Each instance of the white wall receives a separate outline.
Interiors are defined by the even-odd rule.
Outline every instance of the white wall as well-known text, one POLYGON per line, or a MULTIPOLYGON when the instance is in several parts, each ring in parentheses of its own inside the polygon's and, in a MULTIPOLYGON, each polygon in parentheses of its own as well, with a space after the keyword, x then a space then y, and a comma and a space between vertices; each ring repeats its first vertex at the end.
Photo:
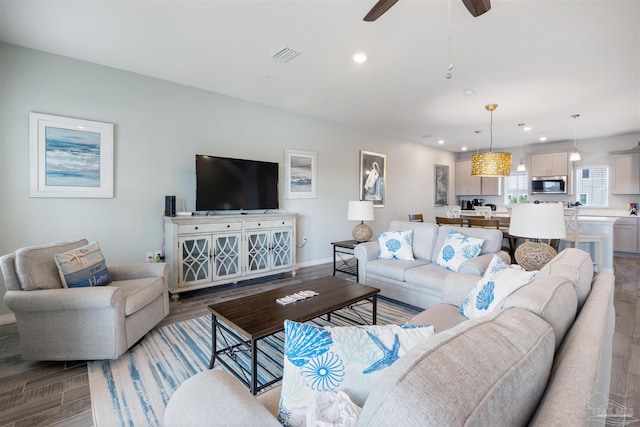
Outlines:
MULTIPOLYGON (((454 155, 445 151, 371 134, 364 131, 120 70, 0 43, 0 254, 9 253, 20 247, 83 237, 100 243, 109 264, 143 262, 147 251, 160 249, 163 240, 162 219, 165 195, 175 195, 192 211, 195 203, 194 155, 198 153, 279 162, 282 166, 285 148, 316 151, 318 160, 318 199, 283 200, 284 186, 280 188, 282 208, 299 214, 298 237, 308 237, 308 243, 298 251, 298 265, 307 265, 330 260, 332 240, 348 239, 355 224, 346 220, 347 201, 358 199, 359 149, 387 154, 387 186, 386 207, 376 209, 376 220, 371 224, 375 231, 383 231, 391 219, 406 218, 408 213, 422 212, 426 217, 434 217, 433 163, 451 165, 450 195, 453 202, 453 179, 454 155), (113 123, 115 127, 114 156, 114 199, 29 198, 28 117, 29 111, 113 123)), ((10 311, 0 302, 0 317, 10 311)), ((281 184, 284 170, 281 166, 281 184)))

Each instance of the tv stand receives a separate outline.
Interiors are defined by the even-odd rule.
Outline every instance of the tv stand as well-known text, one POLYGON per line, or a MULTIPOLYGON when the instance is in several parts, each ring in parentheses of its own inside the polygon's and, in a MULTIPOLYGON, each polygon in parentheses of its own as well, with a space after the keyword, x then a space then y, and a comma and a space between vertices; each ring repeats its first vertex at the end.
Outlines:
POLYGON ((204 288, 287 272, 295 276, 296 238, 296 214, 286 213, 252 214, 246 213, 241 215, 235 214, 203 216, 164 217, 165 233, 165 256, 170 268, 169 290, 174 301, 178 300, 179 293, 204 288))

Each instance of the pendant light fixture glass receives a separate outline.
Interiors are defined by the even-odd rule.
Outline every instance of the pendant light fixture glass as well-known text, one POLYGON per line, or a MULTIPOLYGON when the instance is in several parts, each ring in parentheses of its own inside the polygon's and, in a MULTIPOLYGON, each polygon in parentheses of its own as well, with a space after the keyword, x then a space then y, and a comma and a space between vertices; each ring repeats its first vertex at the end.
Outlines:
POLYGON ((577 139, 576 135, 577 123, 577 118, 580 117, 580 114, 574 114, 570 116, 575 119, 574 120, 574 149, 570 155, 569 160, 572 161, 580 161, 581 157, 577 149, 577 139))
POLYGON ((493 111, 499 106, 496 104, 490 104, 485 106, 485 109, 491 113, 490 134, 490 145, 489 152, 475 153, 472 157, 472 176, 489 177, 500 177, 509 176, 511 172, 511 153, 503 152, 492 152, 493 120, 493 111))
POLYGON ((517 167, 517 171, 520 172, 526 172, 526 166, 523 161, 523 137, 524 127, 525 123, 519 123, 518 125, 521 129, 521 148, 520 161, 517 167))

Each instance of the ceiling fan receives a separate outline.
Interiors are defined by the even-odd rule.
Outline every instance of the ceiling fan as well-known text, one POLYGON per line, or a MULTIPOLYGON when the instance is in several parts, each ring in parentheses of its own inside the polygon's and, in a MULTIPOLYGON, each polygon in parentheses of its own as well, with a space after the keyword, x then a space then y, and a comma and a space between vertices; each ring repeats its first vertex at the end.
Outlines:
MULTIPOLYGON (((399 0, 379 0, 377 2, 364 18, 364 20, 369 22, 374 21, 380 17, 395 4, 399 0)), ((474 17, 478 17, 488 11, 491 7, 490 0, 462 0, 463 3, 469 11, 474 17)))

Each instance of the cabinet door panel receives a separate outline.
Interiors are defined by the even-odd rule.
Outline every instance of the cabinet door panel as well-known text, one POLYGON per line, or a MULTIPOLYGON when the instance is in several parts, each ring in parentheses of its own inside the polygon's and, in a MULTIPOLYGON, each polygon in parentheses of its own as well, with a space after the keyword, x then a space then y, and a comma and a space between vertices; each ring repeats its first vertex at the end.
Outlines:
POLYGON ((269 262, 269 255, 270 231, 265 231, 263 232, 256 232, 248 234, 246 238, 247 240, 247 273, 254 273, 264 271, 268 271, 270 267, 269 262))
POLYGON ((275 230, 272 232, 271 263, 272 270, 291 266, 293 262, 292 257, 292 249, 291 247, 293 234, 291 230, 275 230))
POLYGON ((180 264, 181 266, 180 271, 179 284, 187 284, 210 281, 211 279, 211 240, 210 236, 203 236, 199 237, 184 237, 180 239, 180 264))
POLYGON ((214 235, 214 263, 213 261, 215 278, 227 278, 241 275, 241 258, 240 249, 241 233, 236 234, 214 235))

